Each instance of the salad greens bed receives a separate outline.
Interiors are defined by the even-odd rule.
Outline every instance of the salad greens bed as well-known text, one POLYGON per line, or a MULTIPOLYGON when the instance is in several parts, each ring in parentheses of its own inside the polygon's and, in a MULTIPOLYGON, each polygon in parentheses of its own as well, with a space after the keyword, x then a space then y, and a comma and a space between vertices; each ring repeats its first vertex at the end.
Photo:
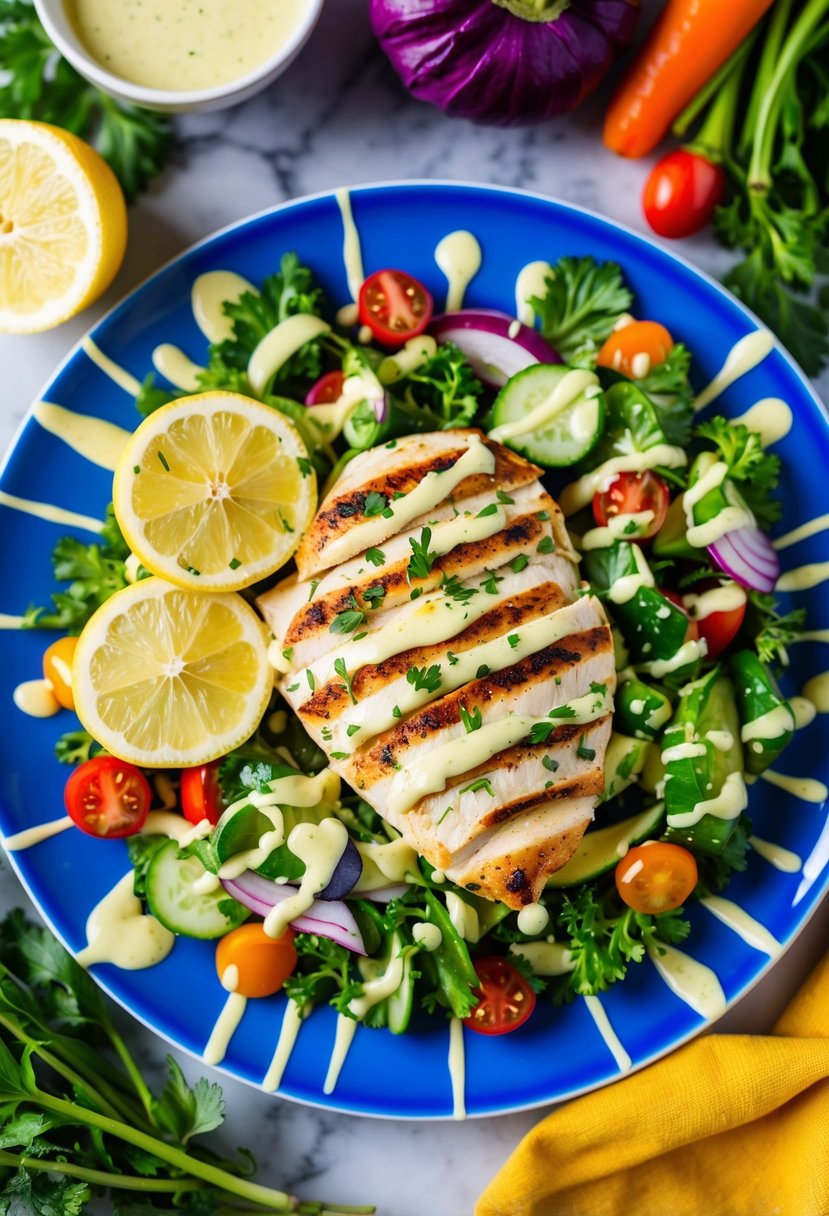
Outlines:
MULTIPOLYGON (((599 829, 652 808, 650 837, 674 840, 692 851, 699 870, 692 899, 721 890, 746 863, 751 821, 745 813, 730 819, 707 814, 689 828, 667 827, 665 815, 680 816, 721 793, 731 774, 762 772, 792 736, 789 729, 743 749, 740 727, 785 704, 774 677, 787 663, 786 648, 803 627, 803 612, 781 614, 772 595, 750 590, 740 626, 714 659, 691 647, 688 661, 671 665, 689 635, 689 615, 677 597, 729 582, 704 548, 688 545, 681 495, 716 460, 726 464, 725 480, 696 502, 693 521, 699 526, 738 499, 767 530, 780 516, 777 457, 763 450, 759 435, 718 415, 695 425, 688 375, 692 354, 679 343, 636 380, 597 362, 598 353, 635 302, 618 266, 584 257, 564 257, 556 264, 543 296, 532 301, 541 334, 570 366, 597 370, 603 396, 603 422, 588 453, 549 484, 552 492, 610 458, 671 444, 689 452, 689 467, 656 469, 673 496, 666 522, 647 549, 624 537, 585 553, 581 572, 609 612, 617 645, 619 688, 603 803, 596 814, 599 829), (701 755, 663 760, 661 752, 725 727, 732 726, 724 743, 703 742, 701 755), (642 572, 643 564, 653 575, 626 602, 614 602, 611 591, 620 578, 642 572)), ((406 956, 400 991, 370 1008, 366 1022, 402 1032, 418 1012, 468 1018, 480 999, 475 962, 483 956, 506 956, 537 993, 556 1003, 605 990, 660 944, 682 942, 690 927, 681 907, 658 913, 638 911, 621 901, 614 881, 615 852, 569 886, 549 885, 542 899, 550 921, 535 937, 520 930, 516 913, 436 878, 430 865, 422 859, 405 892, 384 906, 363 898, 348 899, 372 963, 406 956), (551 937, 569 953, 569 970, 553 975, 538 975, 520 948, 551 937), (477 913, 478 940, 466 940, 446 905, 455 898, 477 913), (411 929, 420 921, 439 927, 442 941, 432 953, 420 947, 411 929)), ((379 372, 387 355, 337 327, 305 345, 277 370, 259 398, 297 423, 318 473, 330 480, 359 451, 413 432, 491 423, 494 392, 479 381, 459 347, 447 341, 411 372, 384 384, 389 405, 381 420, 369 401, 357 406, 339 437, 326 438, 301 402, 322 374, 340 369, 347 375, 379 372)), ((199 387, 231 390, 255 397, 245 371, 254 348, 277 323, 297 313, 323 314, 326 300, 310 269, 289 252, 260 289, 224 306, 234 326, 231 338, 211 346, 199 387)), ((53 555, 55 577, 66 586, 53 596, 53 606, 30 608, 26 625, 78 633, 95 608, 126 583, 127 550, 110 511, 99 543, 61 539, 53 555)), ((292 714, 276 695, 255 738, 224 759, 218 772, 221 806, 228 807, 286 773, 286 750, 304 774, 322 771, 327 760, 292 714)), ((299 933, 294 942, 300 959, 284 990, 303 1010, 326 1001, 346 1015, 369 973, 344 946, 315 934, 299 933)), ((340 804, 290 812, 298 820, 337 814, 355 841, 384 843, 396 835, 358 794, 346 790, 340 804)), ((129 842, 137 894, 146 899, 147 871, 167 838, 135 836, 129 842)), ((216 874, 223 858, 222 826, 182 850, 216 874)), ((97 745, 85 732, 74 730, 61 737, 56 749, 59 760, 74 765, 94 754, 97 745)), ((144 416, 181 394, 149 375, 135 403, 144 416)), ((303 866, 284 846, 262 868, 268 877, 297 875, 303 866)), ((587 510, 574 515, 569 523, 579 536, 594 525, 587 510)), ((240 920, 240 908, 228 897, 220 900, 230 928, 240 920)), ((259 839, 258 812, 249 805, 248 836, 259 839)), ((354 616, 365 618, 365 607, 355 603, 354 616)))
POLYGON ((0 923, 0 1162, 0 1215, 14 1216, 82 1216, 93 1196, 110 1196, 114 1216, 141 1216, 174 1211, 184 1216, 240 1216, 244 1213, 370 1213, 375 1209, 306 1202, 252 1181, 257 1164, 244 1149, 231 1161, 201 1142, 201 1137, 223 1125, 225 1108, 220 1086, 201 1077, 191 1088, 174 1058, 167 1056, 168 1075, 162 1092, 152 1093, 117 1028, 110 1005, 96 984, 46 930, 31 923, 17 910, 0 923))

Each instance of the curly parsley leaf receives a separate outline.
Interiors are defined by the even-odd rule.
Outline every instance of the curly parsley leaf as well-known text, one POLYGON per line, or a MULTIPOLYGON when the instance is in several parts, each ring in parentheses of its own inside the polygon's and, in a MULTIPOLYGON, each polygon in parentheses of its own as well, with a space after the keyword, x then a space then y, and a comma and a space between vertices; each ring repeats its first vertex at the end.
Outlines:
POLYGON ((741 423, 736 423, 721 416, 717 416, 700 423, 695 429, 696 437, 709 441, 717 448, 719 457, 728 467, 727 477, 738 483, 741 494, 761 528, 768 529, 779 519, 782 512, 782 504, 771 496, 779 481, 780 460, 777 456, 764 450, 760 435, 741 423))
POLYGON ((84 762, 102 751, 101 747, 87 731, 81 729, 73 731, 66 732, 58 738, 54 749, 56 758, 61 764, 76 765, 84 762))
POLYGON ((444 428, 468 425, 475 416, 483 390, 482 384, 475 375, 466 357, 453 342, 441 343, 434 353, 395 386, 395 391, 402 390, 408 403, 413 406, 430 411, 436 417, 436 425, 444 428))
POLYGON ((619 266, 612 262, 597 263, 592 257, 562 257, 545 280, 545 296, 531 298, 529 302, 539 319, 542 334, 567 364, 592 367, 600 346, 609 337, 621 315, 628 311, 634 298, 624 283, 619 266))
POLYGON ((0 62, 4 70, 4 80, 0 87, 0 113, 3 117, 51 123, 68 130, 92 144, 110 165, 119 181, 128 201, 132 201, 164 167, 169 154, 171 139, 169 121, 159 113, 138 108, 112 98, 88 82, 57 52, 44 31, 29 0, 0 0, 0 62))
POLYGON ((688 377, 691 359, 691 354, 683 344, 679 343, 673 347, 663 362, 652 366, 646 376, 637 380, 636 384, 649 399, 655 410, 666 440, 669 444, 684 447, 690 439, 693 421, 693 394, 688 377))

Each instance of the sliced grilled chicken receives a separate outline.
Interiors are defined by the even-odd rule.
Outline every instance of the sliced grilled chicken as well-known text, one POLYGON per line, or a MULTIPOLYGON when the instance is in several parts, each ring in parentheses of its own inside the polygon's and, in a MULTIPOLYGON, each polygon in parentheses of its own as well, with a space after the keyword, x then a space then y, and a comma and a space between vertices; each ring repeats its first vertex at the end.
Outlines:
POLYGON ((600 602, 581 592, 577 564, 559 509, 540 483, 536 466, 472 430, 414 436, 362 455, 348 465, 306 535, 298 557, 299 575, 284 580, 258 601, 276 639, 271 651, 282 692, 337 771, 433 865, 478 894, 518 908, 537 898, 548 876, 573 855, 604 785, 603 764, 610 728, 615 675, 611 634, 600 602))

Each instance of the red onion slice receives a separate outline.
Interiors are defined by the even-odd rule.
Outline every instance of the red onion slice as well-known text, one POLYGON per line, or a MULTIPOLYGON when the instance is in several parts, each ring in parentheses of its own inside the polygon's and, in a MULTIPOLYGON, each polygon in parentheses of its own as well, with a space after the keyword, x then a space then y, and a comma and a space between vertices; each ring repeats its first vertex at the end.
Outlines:
POLYGON ((499 311, 482 309, 466 309, 444 314, 433 320, 429 331, 439 343, 451 341, 463 352, 479 379, 491 388, 500 389, 514 374, 535 363, 562 363, 561 359, 536 330, 499 311))
POLYGON ((371 890, 363 893, 356 891, 353 894, 355 898, 362 898, 372 902, 387 904, 392 900, 401 897, 407 893, 409 886, 404 883, 399 884, 392 884, 388 886, 371 890))
MULTIPOLYGON (((337 900, 323 901, 315 900, 308 911, 291 922, 297 931, 317 934, 331 939, 353 952, 363 955, 367 954, 363 940, 353 915, 344 902, 337 900)), ((248 869, 236 878, 220 880, 226 891, 239 902, 262 917, 266 917, 272 908, 297 893, 296 888, 288 885, 278 884, 248 869)))
POLYGON ((707 547, 710 557, 720 569, 742 586, 763 592, 772 592, 780 575, 779 559, 768 537, 756 525, 748 525, 729 532, 707 547))

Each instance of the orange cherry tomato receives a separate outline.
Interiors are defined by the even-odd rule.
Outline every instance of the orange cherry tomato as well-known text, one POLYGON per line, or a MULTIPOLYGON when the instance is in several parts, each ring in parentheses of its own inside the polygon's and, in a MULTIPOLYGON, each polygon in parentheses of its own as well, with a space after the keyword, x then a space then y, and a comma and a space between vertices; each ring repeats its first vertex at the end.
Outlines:
POLYGON ((43 669, 44 677, 51 685, 55 698, 61 707, 70 710, 75 709, 72 690, 72 661, 78 638, 68 636, 59 639, 48 647, 43 656, 43 669))
POLYGON ((485 1035, 500 1035, 517 1029, 528 1020, 536 1004, 536 996, 531 986, 518 970, 502 957, 493 956, 474 960, 474 966, 480 982, 478 1003, 463 1023, 470 1029, 485 1035))
POLYGON ((611 334, 599 351, 597 364, 614 370, 633 379, 643 379, 653 366, 663 363, 674 346, 673 338, 665 326, 653 321, 634 321, 611 334))
POLYGON ((630 849, 616 867, 615 876, 617 890, 623 902, 637 912, 655 915, 676 909, 683 904, 695 887, 698 879, 697 863, 693 855, 685 848, 668 842, 650 841, 630 849))
POLYGON ((221 980, 228 968, 233 967, 237 970, 236 992, 246 997, 257 998, 271 995, 279 991, 296 966, 298 956, 293 944, 294 932, 290 927, 278 938, 274 939, 267 935, 261 922, 251 922, 238 927, 219 940, 216 950, 216 969, 221 980))

